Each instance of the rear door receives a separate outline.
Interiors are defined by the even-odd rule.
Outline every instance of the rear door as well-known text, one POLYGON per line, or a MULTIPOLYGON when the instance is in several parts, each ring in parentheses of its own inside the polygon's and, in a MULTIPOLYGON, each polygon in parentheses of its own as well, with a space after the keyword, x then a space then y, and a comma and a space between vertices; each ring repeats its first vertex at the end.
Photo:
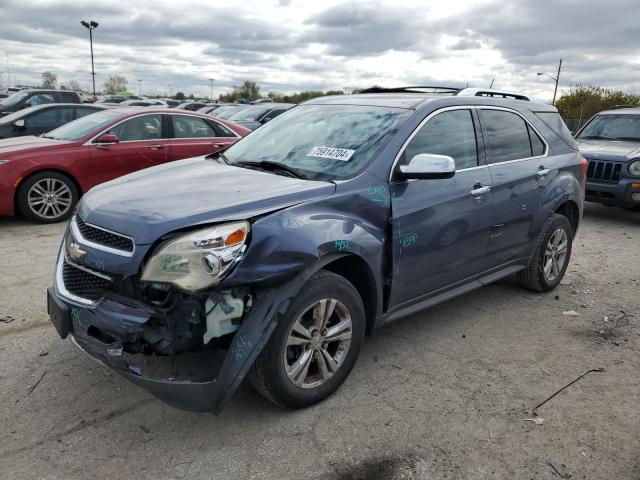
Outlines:
POLYGON ((498 266, 515 259, 524 257, 529 251, 529 244, 535 240, 539 231, 540 222, 538 218, 545 188, 557 173, 557 166, 553 157, 548 156, 548 145, 523 116, 512 110, 494 107, 481 107, 479 113, 487 154, 487 160, 493 181, 493 224, 490 236, 488 252, 492 266, 498 266))
POLYGON ((479 127, 472 107, 454 108, 437 111, 416 131, 399 158, 398 164, 402 164, 421 152, 451 156, 457 165, 453 178, 438 180, 391 180, 388 195, 383 186, 375 187, 368 193, 391 202, 392 226, 393 271, 390 304, 391 308, 470 278, 486 268, 487 243, 490 227, 491 193, 491 176, 483 160, 479 127))
POLYGON ((171 116, 172 138, 170 142, 170 149, 169 156, 170 160, 176 160, 210 154, 223 150, 236 141, 238 137, 232 130, 212 119, 206 119, 195 115, 173 114, 171 116))
POLYGON ((93 170, 92 174, 93 186, 126 174, 166 162, 168 158, 169 144, 163 125, 163 114, 146 114, 130 118, 119 123, 98 135, 89 145, 93 170), (119 143, 113 144, 100 144, 98 140, 102 134, 115 134, 119 139, 119 143))

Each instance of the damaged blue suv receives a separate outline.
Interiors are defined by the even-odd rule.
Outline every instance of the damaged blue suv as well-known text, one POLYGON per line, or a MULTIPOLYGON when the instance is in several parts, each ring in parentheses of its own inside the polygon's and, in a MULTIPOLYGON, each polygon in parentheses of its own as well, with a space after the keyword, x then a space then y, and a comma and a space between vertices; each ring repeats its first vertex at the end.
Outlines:
POLYGON ((294 107, 218 155, 184 160, 144 170, 98 186, 84 195, 66 230, 56 265, 54 286, 48 290, 48 313, 60 336, 174 407, 219 413, 245 377, 267 398, 291 409, 309 406, 329 396, 342 384, 354 365, 365 336, 382 325, 513 274, 525 287, 543 293, 556 287, 566 271, 583 207, 586 165, 554 108, 520 94, 490 90, 411 87, 394 89, 372 88, 360 94, 318 98, 294 107))

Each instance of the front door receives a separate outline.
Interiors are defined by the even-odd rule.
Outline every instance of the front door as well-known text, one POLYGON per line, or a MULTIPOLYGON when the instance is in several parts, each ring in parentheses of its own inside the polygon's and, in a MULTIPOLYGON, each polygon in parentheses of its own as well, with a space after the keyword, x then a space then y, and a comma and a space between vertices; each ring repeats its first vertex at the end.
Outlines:
POLYGON ((557 166, 554 158, 546 155, 547 146, 531 125, 518 114, 509 110, 490 108, 480 108, 479 115, 486 145, 487 159, 493 182, 493 225, 489 240, 488 253, 491 265, 496 267, 513 260, 524 257, 530 252, 530 244, 536 239, 545 218, 539 217, 547 210, 540 207, 545 189, 549 183, 558 173, 557 166))
POLYGON ((225 149, 237 140, 237 135, 227 127, 213 120, 206 119, 195 115, 187 115, 171 114, 173 133, 173 137, 170 143, 170 160, 176 160, 204 155, 212 154, 225 149))
POLYGON ((458 108, 441 111, 433 116, 420 128, 407 145, 398 163, 407 162, 419 152, 452 156, 456 164, 456 173, 452 178, 440 180, 397 180, 390 183, 390 198, 392 214, 392 227, 393 271, 390 304, 392 308, 469 278, 485 269, 488 237, 490 229, 491 189, 491 178, 488 168, 481 160, 478 138, 479 128, 475 119, 472 109, 458 108))
POLYGON ((94 140, 90 146, 92 165, 92 184, 96 185, 121 176, 166 162, 168 157, 169 143, 163 131, 162 114, 150 114, 133 117, 111 128, 102 134, 113 134, 118 137, 119 143, 103 145, 98 142, 99 137, 94 140))

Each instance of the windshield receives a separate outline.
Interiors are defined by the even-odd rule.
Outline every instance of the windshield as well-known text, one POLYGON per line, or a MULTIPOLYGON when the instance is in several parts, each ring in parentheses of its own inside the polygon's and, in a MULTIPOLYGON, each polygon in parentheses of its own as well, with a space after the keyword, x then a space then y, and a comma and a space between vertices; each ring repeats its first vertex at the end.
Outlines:
POLYGON ((636 141, 640 141, 640 115, 628 114, 605 114, 596 116, 584 129, 577 138, 582 140, 595 139, 636 141))
POLYGON ((246 109, 248 107, 240 106, 228 106, 226 107, 221 107, 215 110, 213 114, 215 116, 224 119, 226 119, 242 110, 246 109))
POLYGON ((123 114, 107 110, 104 110, 78 119, 51 131, 44 136, 47 138, 51 138, 59 140, 76 141, 81 139, 107 126, 114 121, 123 117, 123 114))
POLYGON ((31 112, 39 110, 41 108, 37 107, 31 107, 20 110, 7 115, 0 118, 0 125, 10 124, 11 123, 26 116, 31 112))
POLYGON ((229 163, 255 162, 275 162, 300 171, 309 179, 328 179, 353 177, 369 166, 376 156, 402 124, 413 112, 405 109, 354 105, 303 105, 289 110, 242 139, 225 151, 224 156, 229 163))
POLYGON ((257 106, 255 107, 249 107, 242 109, 238 112, 235 113, 227 118, 231 121, 238 122, 248 122, 257 120, 266 113, 272 109, 269 107, 257 106))
POLYGON ((0 101, 0 105, 4 107, 12 107, 18 104, 29 95, 29 91, 23 90, 25 91, 20 91, 13 94, 5 98, 0 101))

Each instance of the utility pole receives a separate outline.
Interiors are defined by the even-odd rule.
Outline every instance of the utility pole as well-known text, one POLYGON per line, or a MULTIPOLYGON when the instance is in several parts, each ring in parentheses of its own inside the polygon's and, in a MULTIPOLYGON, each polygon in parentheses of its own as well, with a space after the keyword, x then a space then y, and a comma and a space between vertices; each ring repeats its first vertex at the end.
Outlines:
POLYGON ((171 98, 173 95, 172 84, 168 84, 169 90, 169 97, 171 98))
POLYGON ((94 57, 93 49, 92 34, 93 29, 97 28, 99 24, 97 22, 93 21, 88 22, 84 20, 80 22, 83 26, 89 30, 90 38, 91 62, 92 74, 93 96, 95 99, 96 95, 95 80, 94 57))
POLYGON ((142 79, 138 79, 137 81, 139 85, 139 96, 142 97, 142 84, 143 80, 142 79))
POLYGON ((210 97, 209 97, 212 102, 213 99, 213 84, 214 80, 213 78, 209 78, 210 86, 210 97))

